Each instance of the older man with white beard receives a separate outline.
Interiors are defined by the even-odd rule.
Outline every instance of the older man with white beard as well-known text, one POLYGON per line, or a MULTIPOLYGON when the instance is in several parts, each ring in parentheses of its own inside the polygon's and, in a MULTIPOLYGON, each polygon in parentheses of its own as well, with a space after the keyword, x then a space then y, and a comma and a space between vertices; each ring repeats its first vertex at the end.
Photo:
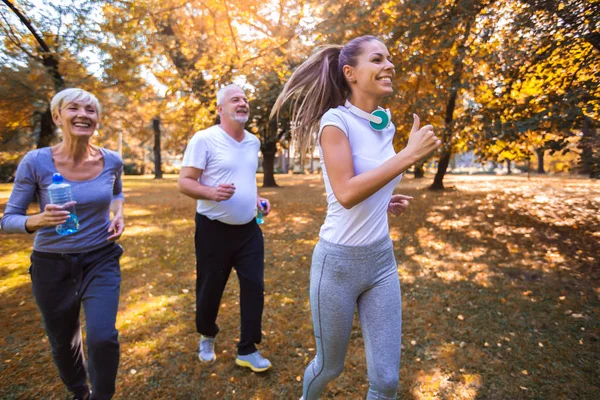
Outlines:
POLYGON ((264 245, 262 232, 255 220, 256 207, 261 207, 261 200, 267 204, 262 214, 267 215, 270 211, 270 202, 258 195, 255 175, 258 165, 259 140, 243 128, 249 117, 249 104, 243 90, 235 85, 227 85, 217 92, 217 108, 220 118, 220 123, 197 133, 193 136, 186 149, 178 182, 180 192, 197 200, 195 243, 197 276, 196 287, 196 327, 201 336, 199 344, 199 360, 212 363, 215 359, 215 339, 219 329, 216 321, 223 292, 232 268, 236 269, 240 285, 241 335, 237 347, 237 364, 257 372, 264 372, 272 366, 268 359, 263 358, 255 346, 261 342, 261 322, 264 303, 264 245))

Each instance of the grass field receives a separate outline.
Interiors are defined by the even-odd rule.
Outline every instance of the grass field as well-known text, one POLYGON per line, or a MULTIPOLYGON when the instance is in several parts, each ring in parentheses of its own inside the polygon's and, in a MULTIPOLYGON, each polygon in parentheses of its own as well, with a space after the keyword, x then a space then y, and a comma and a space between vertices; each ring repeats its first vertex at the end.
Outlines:
MULTIPOLYGON (((399 399, 600 399, 600 182, 582 179, 473 176, 447 176, 446 184, 455 188, 442 193, 427 191, 428 180, 414 181, 410 176, 399 184, 397 192, 415 196, 405 215, 389 219, 403 295, 403 349, 399 399)), ((235 346, 239 330, 239 286, 233 273, 220 308, 217 362, 207 367, 198 361, 194 314, 195 261, 193 248, 194 202, 177 192, 175 176, 158 181, 145 177, 125 177, 126 231, 120 242, 123 247, 121 304, 117 323, 121 342, 121 358, 116 399, 298 399, 301 394, 301 377, 308 361, 315 355, 308 299, 310 259, 326 209, 322 179, 317 175, 277 175, 279 188, 261 189, 261 195, 270 199, 274 207, 264 226, 266 294, 261 351, 273 362, 274 368, 263 375, 235 366, 235 346)), ((32 236, 0 234, 0 321, 0 399, 69 399, 53 365, 48 344, 32 294, 28 272, 32 236)), ((356 317, 344 373, 329 387, 324 399, 364 399, 368 385, 362 336, 356 317)), ((0 212, 5 208, 11 186, 0 184, 0 212)))

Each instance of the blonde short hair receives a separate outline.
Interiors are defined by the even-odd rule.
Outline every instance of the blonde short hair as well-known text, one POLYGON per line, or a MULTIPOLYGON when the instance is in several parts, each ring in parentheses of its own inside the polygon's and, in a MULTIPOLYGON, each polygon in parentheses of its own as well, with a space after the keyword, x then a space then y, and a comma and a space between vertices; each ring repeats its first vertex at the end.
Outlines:
POLYGON ((51 112, 53 116, 58 115, 59 111, 71 103, 76 102, 80 102, 84 104, 91 104, 96 110, 99 117, 101 113, 101 107, 99 102, 94 95, 82 89, 76 88, 68 88, 70 89, 65 89, 55 94, 51 101, 51 112))

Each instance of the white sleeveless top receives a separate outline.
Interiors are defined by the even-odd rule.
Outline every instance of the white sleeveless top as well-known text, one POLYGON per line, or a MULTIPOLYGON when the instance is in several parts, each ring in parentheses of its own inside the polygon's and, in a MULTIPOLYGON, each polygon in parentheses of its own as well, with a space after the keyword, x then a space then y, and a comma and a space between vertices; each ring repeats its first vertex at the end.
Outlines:
POLYGON ((348 138, 350 144, 355 176, 377 167, 392 157, 396 154, 393 145, 395 127, 392 123, 382 131, 376 131, 369 126, 369 121, 353 114, 343 105, 325 112, 320 122, 318 146, 326 191, 328 205, 326 219, 320 230, 320 237, 327 241, 337 244, 353 246, 367 245, 389 235, 387 208, 394 190, 403 175, 400 175, 369 197, 349 210, 341 206, 332 190, 320 145, 320 136, 324 127, 329 126, 334 126, 340 129, 348 138))

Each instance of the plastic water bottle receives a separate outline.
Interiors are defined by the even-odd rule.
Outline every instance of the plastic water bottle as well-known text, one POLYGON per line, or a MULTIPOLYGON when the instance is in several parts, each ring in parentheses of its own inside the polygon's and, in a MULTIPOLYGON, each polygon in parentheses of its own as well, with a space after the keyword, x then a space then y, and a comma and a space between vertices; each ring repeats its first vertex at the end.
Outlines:
POLYGON ((73 203, 62 208, 67 211, 69 211, 70 215, 65 223, 56 226, 56 230, 59 235, 64 236, 76 233, 79 229, 79 221, 75 212, 75 207, 72 197, 71 185, 65 182, 61 174, 59 173, 54 173, 52 179, 53 183, 48 187, 48 191, 50 199, 50 203, 53 204, 62 206, 68 203, 73 203))
POLYGON ((263 200, 261 200, 260 204, 261 206, 257 211, 256 221, 258 225, 265 223, 263 211, 267 206, 267 202, 263 200))

